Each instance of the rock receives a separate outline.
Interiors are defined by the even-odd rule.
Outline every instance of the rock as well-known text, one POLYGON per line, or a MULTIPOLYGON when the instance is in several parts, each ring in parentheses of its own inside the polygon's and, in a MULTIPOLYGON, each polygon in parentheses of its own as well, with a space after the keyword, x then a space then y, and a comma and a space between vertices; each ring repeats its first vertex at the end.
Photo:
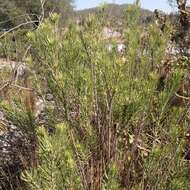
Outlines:
POLYGON ((54 98, 52 94, 48 93, 46 96, 46 100, 49 101, 53 101, 54 98))
POLYGON ((0 120, 4 120, 4 114, 1 110, 0 113, 0 120))
POLYGON ((3 131, 0 127, 0 190, 16 189, 16 188, 19 183, 20 186, 20 174, 23 169, 23 168, 28 167, 31 163, 32 165, 32 158, 34 158, 35 152, 35 140, 34 142, 35 137, 32 139, 30 138, 20 130, 11 122, 6 119, 5 115, 1 110, 0 113, 0 122, 3 126, 3 131))
POLYGON ((44 100, 43 99, 39 97, 35 103, 35 118, 38 118, 45 109, 45 105, 46 107, 44 100))

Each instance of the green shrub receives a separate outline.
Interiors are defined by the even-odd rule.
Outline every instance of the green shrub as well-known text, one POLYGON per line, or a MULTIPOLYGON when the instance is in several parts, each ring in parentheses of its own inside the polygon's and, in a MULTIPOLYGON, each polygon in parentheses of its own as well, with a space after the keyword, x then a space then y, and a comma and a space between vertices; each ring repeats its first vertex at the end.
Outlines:
MULTIPOLYGON (((132 189, 136 190, 145 189, 155 190, 160 189, 188 189, 189 179, 188 173, 190 168, 184 159, 184 154, 186 147, 185 135, 188 130, 189 120, 186 116, 188 115, 188 107, 171 106, 171 100, 179 89, 189 70, 173 65, 165 80, 161 91, 157 89, 164 60, 167 56, 166 50, 172 31, 169 21, 166 25, 165 29, 161 30, 159 25, 153 24, 146 28, 140 24, 139 1, 126 9, 126 21, 124 30, 121 38, 126 47, 122 55, 113 48, 111 52, 106 49, 107 40, 103 35, 103 27, 109 25, 104 18, 104 13, 100 10, 98 15, 89 15, 80 26, 72 23, 64 31, 58 28, 59 15, 53 14, 35 31, 26 34, 33 48, 29 58, 31 66, 36 72, 35 85, 42 97, 47 92, 53 93, 55 104, 55 110, 49 116, 55 125, 55 134, 48 135, 43 129, 39 136, 39 165, 25 173, 24 178, 32 189, 132 189)), ((111 39, 107 41, 115 47, 118 39, 111 39)))
POLYGON ((39 159, 39 163, 37 167, 30 170, 24 173, 23 177, 28 183, 30 189, 50 190, 65 189, 81 189, 81 181, 80 176, 77 169, 77 164, 75 160, 75 157, 72 146, 72 138, 70 134, 68 126, 64 124, 60 124, 56 126, 56 130, 55 134, 51 135, 50 136, 44 128, 38 129, 39 139, 39 145, 40 147, 38 151, 39 159))

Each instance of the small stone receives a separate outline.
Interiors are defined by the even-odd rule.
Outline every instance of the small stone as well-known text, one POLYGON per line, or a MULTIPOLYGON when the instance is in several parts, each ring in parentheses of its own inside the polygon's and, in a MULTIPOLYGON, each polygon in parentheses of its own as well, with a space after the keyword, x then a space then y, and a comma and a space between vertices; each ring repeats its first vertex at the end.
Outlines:
POLYGON ((0 120, 4 120, 4 114, 1 110, 0 113, 0 120))
POLYGON ((48 101, 52 101, 53 99, 53 95, 49 93, 46 95, 47 102, 48 101))

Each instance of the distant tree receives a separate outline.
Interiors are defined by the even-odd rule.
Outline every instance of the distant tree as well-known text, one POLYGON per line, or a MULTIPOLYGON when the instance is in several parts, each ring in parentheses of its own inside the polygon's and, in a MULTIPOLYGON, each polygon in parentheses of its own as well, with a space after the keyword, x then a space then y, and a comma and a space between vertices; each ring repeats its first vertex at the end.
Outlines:
POLYGON ((41 6, 41 2, 44 3, 44 7, 45 15, 48 16, 50 12, 55 12, 60 13, 64 16, 67 14, 72 12, 73 8, 73 0, 25 0, 27 1, 19 0, 10 0, 14 2, 15 2, 16 6, 20 8, 25 12, 29 14, 37 14, 37 15, 41 14, 42 9, 41 6))
POLYGON ((22 13, 22 11, 16 6, 15 2, 7 0, 3 1, 5 0, 0 0, 0 28, 8 28, 14 25, 16 25, 16 17, 17 19, 18 15, 21 15, 22 13))
POLYGON ((61 14, 63 19, 61 20, 62 22, 67 20, 72 13, 73 9, 73 0, 24 0, 26 1, 20 0, 0 0, 0 28, 9 28, 30 19, 35 20, 39 20, 42 13, 44 10, 44 15, 45 17, 49 16, 49 13, 54 12, 59 13, 61 14), (43 10, 42 9, 41 1, 42 2, 44 3, 43 10))

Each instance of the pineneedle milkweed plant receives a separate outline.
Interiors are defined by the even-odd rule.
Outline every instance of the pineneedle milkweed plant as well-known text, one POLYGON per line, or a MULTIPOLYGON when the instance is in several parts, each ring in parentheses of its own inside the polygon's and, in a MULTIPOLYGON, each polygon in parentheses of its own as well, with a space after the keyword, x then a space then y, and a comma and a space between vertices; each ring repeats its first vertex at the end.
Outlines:
MULTIPOLYGON (((123 37, 126 48, 122 55, 117 52, 115 47, 110 53, 106 48, 106 43, 102 31, 104 26, 110 26, 104 19, 104 14, 101 10, 97 16, 89 15, 80 26, 72 24, 64 31, 58 29, 58 15, 52 14, 36 31, 28 33, 33 49, 31 56, 33 60, 33 67, 39 69, 38 82, 42 89, 45 82, 45 88, 53 94, 57 105, 54 115, 51 115, 59 127, 55 129, 55 134, 48 135, 45 131, 39 138, 40 143, 39 150, 39 166, 25 173, 24 178, 32 189, 116 189, 151 189, 189 189, 189 167, 184 160, 183 156, 184 146, 183 134, 188 130, 188 118, 179 123, 179 119, 184 112, 184 108, 171 107, 169 102, 181 83, 186 70, 174 68, 163 91, 159 92, 157 88, 161 63, 165 56, 165 52, 170 36, 170 26, 168 22, 163 32, 154 22, 147 29, 140 25, 139 0, 133 5, 126 10, 126 20, 123 37)), ((114 38, 108 42, 115 46, 117 42, 114 38)))
POLYGON ((71 136, 69 134, 69 127, 66 125, 61 123, 56 126, 56 130, 54 135, 50 135, 46 132, 44 128, 38 129, 39 143, 40 148, 38 152, 40 161, 39 165, 41 165, 35 169, 32 169, 24 174, 23 177, 29 185, 29 189, 51 190, 62 189, 81 189, 81 182, 79 172, 78 174, 76 163, 74 159, 71 136))

